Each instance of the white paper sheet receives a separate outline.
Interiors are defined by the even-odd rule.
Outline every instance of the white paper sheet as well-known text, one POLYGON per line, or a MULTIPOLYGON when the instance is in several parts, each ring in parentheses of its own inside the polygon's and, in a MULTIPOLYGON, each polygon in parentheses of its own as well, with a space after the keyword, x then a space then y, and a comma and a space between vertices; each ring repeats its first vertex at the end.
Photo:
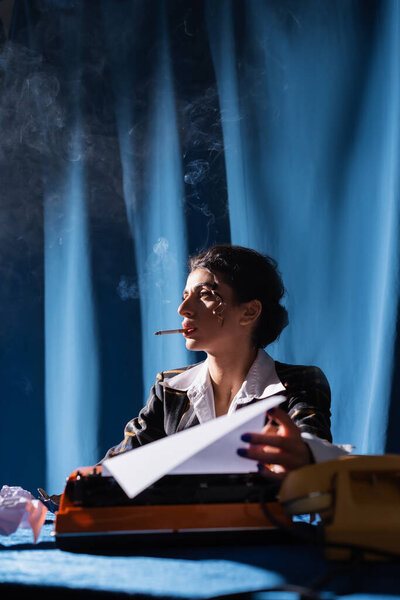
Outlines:
POLYGON ((196 426, 104 461, 103 466, 103 475, 111 474, 131 499, 166 474, 220 473, 245 473, 257 471, 256 462, 237 456, 236 449, 247 445, 239 439, 244 432, 260 432, 265 422, 265 412, 285 400, 284 396, 276 395, 241 409, 230 415, 225 415, 201 425, 196 426))

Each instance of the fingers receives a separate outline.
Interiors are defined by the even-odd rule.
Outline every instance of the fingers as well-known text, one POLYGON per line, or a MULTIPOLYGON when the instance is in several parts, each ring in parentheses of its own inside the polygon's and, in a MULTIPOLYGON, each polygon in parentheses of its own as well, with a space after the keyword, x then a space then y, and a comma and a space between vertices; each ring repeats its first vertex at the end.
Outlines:
POLYGON ((269 464, 282 466, 285 470, 289 470, 297 468, 305 464, 304 460, 307 455, 303 453, 302 448, 298 448, 297 451, 290 452, 279 449, 270 448, 267 446, 249 446, 249 448, 239 448, 237 452, 240 456, 251 460, 255 460, 264 465, 269 464))
POLYGON ((300 430, 293 422, 287 413, 281 409, 275 408, 266 413, 278 424, 273 426, 270 421, 264 427, 261 433, 255 433, 251 432, 243 434, 241 438, 243 442, 247 442, 250 444, 276 447, 290 451, 294 444, 302 442, 300 430))
POLYGON ((284 471, 279 473, 273 471, 265 465, 259 464, 258 466, 260 475, 265 479, 271 482, 277 482, 282 481, 285 476, 286 472, 284 471))
MULTIPOLYGON (((247 448, 239 448, 237 452, 241 457, 256 460, 263 465, 277 465, 277 471, 288 471, 299 467, 309 463, 310 459, 308 448, 302 439, 300 431, 287 414, 281 409, 275 408, 267 413, 279 426, 273 428, 269 422, 263 429, 261 433, 247 433, 242 436, 241 440, 250 444, 247 448)), ((262 475, 270 479, 270 470, 262 475)))
MULTIPOLYGON (((287 413, 282 409, 278 407, 274 407, 267 411, 267 415, 274 421, 282 428, 284 432, 297 432, 298 428, 287 413)), ((263 429, 268 429, 271 423, 268 423, 263 429)))
MULTIPOLYGON (((256 433, 249 433, 242 436, 242 441, 247 442, 252 445, 260 445, 273 447, 280 448, 285 450, 289 450, 293 445, 294 440, 293 437, 285 437, 281 435, 270 433, 272 434, 256 433)), ((295 439, 297 442, 297 437, 295 439)))

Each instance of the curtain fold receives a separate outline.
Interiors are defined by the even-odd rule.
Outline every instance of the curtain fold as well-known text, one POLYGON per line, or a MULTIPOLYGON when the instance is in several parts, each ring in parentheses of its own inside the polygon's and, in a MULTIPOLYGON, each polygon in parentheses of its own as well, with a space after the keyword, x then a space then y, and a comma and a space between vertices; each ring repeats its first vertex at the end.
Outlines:
MULTIPOLYGON (((99 367, 96 310, 93 298, 91 260, 87 206, 87 175, 85 167, 84 136, 82 129, 81 106, 82 89, 79 80, 74 77, 82 61, 82 15, 80 10, 76 19, 64 18, 62 29, 62 44, 68 61, 64 64, 69 82, 68 99, 70 118, 68 144, 65 150, 67 159, 61 176, 53 164, 44 164, 44 208, 45 254, 44 258, 45 320, 45 399, 46 453, 46 482, 49 489, 62 489, 67 476, 77 467, 95 463, 98 451, 99 401, 99 367)), ((44 106, 37 103, 37 116, 39 124, 45 132, 46 113, 44 106)))
MULTIPOLYGON (((149 359, 143 362, 143 380, 145 389, 149 391, 159 371, 187 364, 189 359, 188 354, 179 336, 154 337, 156 330, 180 328, 181 317, 176 313, 184 286, 187 261, 187 247, 185 225, 183 181, 168 37, 165 4, 160 4, 156 19, 155 36, 157 41, 154 53, 154 63, 144 79, 136 67, 141 58, 140 53, 132 51, 126 38, 108 34, 108 50, 110 54, 115 94, 115 107, 121 156, 124 197, 128 220, 135 248, 137 279, 134 283, 140 302, 142 333, 141 352, 149 359), (138 113, 135 104, 135 92, 142 87, 149 87, 149 94, 146 98, 146 106, 141 108, 146 117, 138 113), (121 61, 125 68, 121 69, 121 61)), ((123 7, 119 15, 115 14, 115 5, 105 1, 103 7, 105 22, 123 23, 126 15, 123 7)), ((130 15, 134 23, 139 23, 142 5, 133 3, 130 15)))

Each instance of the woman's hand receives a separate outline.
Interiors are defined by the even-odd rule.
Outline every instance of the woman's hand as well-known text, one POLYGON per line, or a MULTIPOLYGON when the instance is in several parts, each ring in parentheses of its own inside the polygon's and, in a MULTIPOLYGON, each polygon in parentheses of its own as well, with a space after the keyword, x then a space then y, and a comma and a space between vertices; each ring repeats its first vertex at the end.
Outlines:
POLYGON ((237 452, 240 456, 258 461, 260 473, 269 480, 281 481, 288 472, 311 462, 311 455, 308 447, 302 439, 299 428, 293 422, 287 413, 276 406, 267 413, 270 418, 269 422, 263 429, 261 433, 247 433, 241 436, 242 441, 250 443, 248 448, 239 448, 237 452), (272 424, 271 419, 277 424, 272 424))

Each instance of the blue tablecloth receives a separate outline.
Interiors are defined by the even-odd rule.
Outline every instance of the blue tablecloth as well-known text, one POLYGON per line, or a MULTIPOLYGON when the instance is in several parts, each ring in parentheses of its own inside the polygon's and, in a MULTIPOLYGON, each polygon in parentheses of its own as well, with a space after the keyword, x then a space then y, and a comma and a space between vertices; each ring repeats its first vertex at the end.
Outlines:
MULTIPOLYGON (((319 549, 305 546, 280 545, 173 549, 160 551, 144 552, 137 556, 98 556, 65 552, 56 548, 53 535, 54 523, 46 522, 35 546, 31 531, 20 529, 9 537, 0 536, 0 597, 4 598, 4 592, 24 591, 28 594, 37 589, 52 591, 63 590, 75 598, 79 590, 91 597, 96 592, 103 597, 108 594, 130 594, 138 597, 159 598, 208 598, 214 596, 288 585, 308 587, 313 582, 327 575, 327 579, 318 592, 321 598, 347 598, 351 600, 375 600, 379 598, 400 600, 400 564, 386 563, 365 563, 350 567, 344 563, 327 562, 319 549)), ((258 600, 293 600, 299 597, 298 592, 262 592, 254 596, 258 600)))

